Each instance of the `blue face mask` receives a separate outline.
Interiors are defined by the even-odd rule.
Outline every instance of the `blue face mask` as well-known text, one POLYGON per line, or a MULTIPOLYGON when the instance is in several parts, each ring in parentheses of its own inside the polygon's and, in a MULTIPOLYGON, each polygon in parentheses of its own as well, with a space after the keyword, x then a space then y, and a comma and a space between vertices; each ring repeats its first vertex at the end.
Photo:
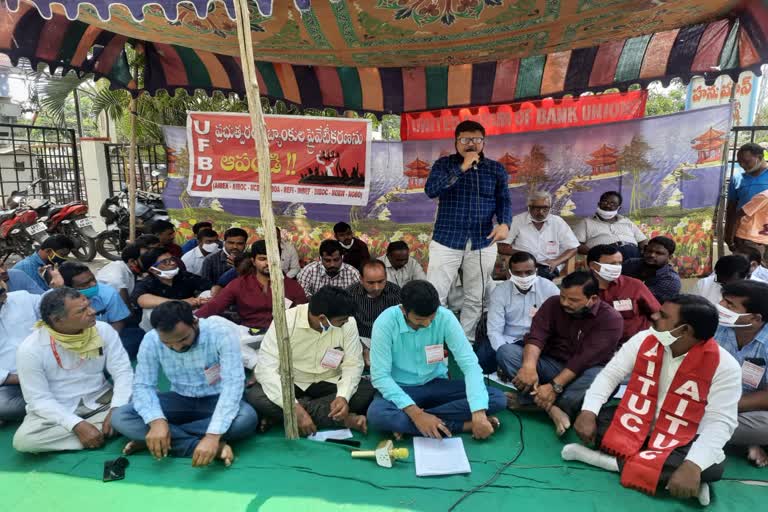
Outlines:
POLYGON ((91 287, 84 289, 79 290, 80 293, 86 297, 90 299, 98 294, 99 288, 98 282, 97 284, 91 287))

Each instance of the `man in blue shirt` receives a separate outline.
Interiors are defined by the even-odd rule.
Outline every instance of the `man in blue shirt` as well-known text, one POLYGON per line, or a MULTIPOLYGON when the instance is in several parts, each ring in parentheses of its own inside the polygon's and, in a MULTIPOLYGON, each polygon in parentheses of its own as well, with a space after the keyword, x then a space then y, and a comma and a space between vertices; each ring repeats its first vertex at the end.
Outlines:
POLYGON ((74 242, 68 237, 64 235, 53 235, 42 242, 39 250, 15 264, 13 269, 18 270, 23 272, 44 291, 50 290, 49 284, 41 274, 42 268, 49 265, 58 265, 66 261, 70 253, 74 248, 74 242))
POLYGON ((476 439, 485 439, 491 436, 499 426, 498 419, 487 416, 506 408, 506 397, 498 388, 486 388, 477 358, 453 313, 441 306, 436 289, 427 281, 416 280, 406 284, 401 291, 402 305, 391 307, 384 311, 374 323, 371 342, 371 380, 378 392, 368 411, 368 423, 371 428, 395 433, 396 437, 407 434, 437 438, 470 431, 476 439), (464 380, 448 380, 448 368, 444 357, 446 344, 464 375, 464 380))
POLYGON ((39 310, 41 295, 33 295, 25 291, 7 292, 7 286, 4 282, 0 282, 0 424, 5 421, 18 421, 24 418, 26 404, 22 395, 16 367, 16 351, 19 345, 32 331, 34 324, 40 319, 39 310))
POLYGON ((482 313, 482 301, 496 261, 497 251, 496 242, 507 240, 512 219, 512 212, 508 186, 508 175, 500 163, 484 157, 485 130, 478 122, 464 121, 455 128, 455 154, 438 159, 433 165, 425 186, 427 197, 440 199, 432 239, 429 248, 429 260, 427 278, 437 289, 442 306, 446 304, 449 292, 461 268, 464 299, 461 315, 461 325, 468 339, 474 341, 476 327, 482 313), (495 217, 497 226, 492 225, 495 217))
POLYGON ((26 291, 34 295, 40 295, 45 292, 41 287, 26 274, 20 270, 13 269, 7 270, 3 264, 0 264, 0 281, 6 283, 9 292, 22 291, 26 291))
POLYGON ((768 162, 764 161, 764 148, 756 143, 751 142, 741 146, 737 154, 737 159, 742 171, 734 172, 728 188, 726 210, 726 219, 724 239, 732 251, 735 246, 735 233, 741 218, 745 214, 742 208, 756 195, 768 189, 768 162))
POLYGON ((768 354, 768 284, 749 280, 742 280, 725 285, 722 292, 723 298, 717 307, 719 312, 719 326, 715 334, 715 339, 721 347, 730 353, 742 367, 742 396, 738 404, 738 426, 730 441, 730 445, 746 447, 749 460, 759 467, 768 467, 768 456, 764 448, 768 443, 768 375, 766 371, 768 354))
POLYGON ((124 326, 125 321, 131 313, 116 290, 110 286, 103 286, 98 283, 92 271, 82 263, 74 261, 68 261, 61 265, 58 270, 63 280, 64 285, 75 289, 89 299, 91 306, 96 313, 96 320, 109 323, 119 334, 124 326))
POLYGON ((201 221, 193 225, 192 230, 194 235, 192 239, 186 241, 181 247, 183 255, 194 249, 198 246, 198 242, 197 238, 198 232, 202 229, 213 229, 212 223, 208 221, 201 221))
POLYGON ((658 236, 651 239, 644 248, 643 257, 626 260, 622 266, 622 274, 642 281, 661 305, 667 300, 678 295, 681 289, 681 281, 678 275, 669 262, 676 248, 676 244, 672 239, 662 236, 658 236))
POLYGON ((151 316, 152 331, 147 334, 140 347, 135 375, 132 403, 113 411, 112 425, 119 432, 131 440, 123 450, 126 455, 146 448, 157 460, 167 456, 192 457, 193 467, 206 466, 219 457, 228 467, 234 459, 234 454, 228 442, 242 439, 254 433, 258 426, 258 417, 252 407, 242 400, 245 377, 240 350, 239 334, 235 325, 219 317, 198 320, 194 317, 191 305, 181 301, 170 301, 157 306, 151 316), (171 392, 157 393, 157 387, 160 368, 171 384, 171 392))

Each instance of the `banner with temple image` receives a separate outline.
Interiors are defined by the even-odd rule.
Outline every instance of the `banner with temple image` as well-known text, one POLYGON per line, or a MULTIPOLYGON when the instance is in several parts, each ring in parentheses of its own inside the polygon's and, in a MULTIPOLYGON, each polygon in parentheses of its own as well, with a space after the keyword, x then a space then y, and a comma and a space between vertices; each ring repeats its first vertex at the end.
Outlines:
MULTIPOLYGON (((548 190, 554 197, 553 213, 562 215, 572 227, 582 217, 593 215, 600 195, 607 190, 619 190, 625 198, 621 213, 630 216, 647 236, 667 235, 679 244, 673 263, 683 277, 711 273, 710 249, 714 232, 713 219, 723 180, 722 151, 730 129, 730 105, 724 105, 670 115, 584 127, 487 137, 485 156, 502 162, 509 175, 509 189, 515 214, 526 210, 526 196, 534 189, 548 190)), ((369 245, 372 256, 381 256, 391 240, 403 240, 410 245, 413 255, 426 266, 437 202, 424 195, 424 185, 434 160, 455 151, 452 138, 431 141, 379 142, 371 143, 370 196, 364 206, 342 205, 331 200, 321 203, 299 202, 275 202, 274 209, 285 240, 293 243, 305 261, 315 257, 321 240, 333 237, 332 226, 341 220, 351 224, 356 234, 369 245)), ((191 237, 191 226, 198 220, 212 220, 219 231, 235 225, 247 229, 254 240, 263 236, 257 200, 189 196, 187 189, 188 175, 187 141, 184 128, 167 127, 165 133, 171 159, 171 176, 164 197, 182 236, 191 237)))

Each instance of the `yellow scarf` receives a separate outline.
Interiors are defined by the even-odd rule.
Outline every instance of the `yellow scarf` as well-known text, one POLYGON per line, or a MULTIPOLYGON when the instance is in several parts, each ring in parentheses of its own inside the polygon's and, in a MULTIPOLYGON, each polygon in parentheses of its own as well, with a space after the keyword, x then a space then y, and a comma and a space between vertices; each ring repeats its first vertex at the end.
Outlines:
POLYGON ((52 337, 64 348, 78 354, 83 358, 88 359, 99 357, 99 351, 105 344, 99 335, 95 326, 84 330, 81 334, 64 334, 57 331, 41 320, 35 323, 35 328, 44 327, 52 337))

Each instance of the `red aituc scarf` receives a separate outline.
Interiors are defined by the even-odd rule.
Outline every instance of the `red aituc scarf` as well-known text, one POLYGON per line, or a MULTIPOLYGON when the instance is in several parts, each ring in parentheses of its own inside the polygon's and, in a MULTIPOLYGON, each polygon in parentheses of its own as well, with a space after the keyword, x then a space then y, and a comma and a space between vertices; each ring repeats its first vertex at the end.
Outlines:
POLYGON ((622 485, 655 495, 663 464, 674 449, 689 444, 695 436, 704 413, 712 379, 719 363, 719 350, 714 338, 696 345, 689 351, 674 377, 667 393, 646 449, 642 451, 657 409, 659 385, 664 349, 655 336, 650 335, 644 340, 639 350, 629 384, 601 444, 602 450, 624 459, 621 481, 622 485))

